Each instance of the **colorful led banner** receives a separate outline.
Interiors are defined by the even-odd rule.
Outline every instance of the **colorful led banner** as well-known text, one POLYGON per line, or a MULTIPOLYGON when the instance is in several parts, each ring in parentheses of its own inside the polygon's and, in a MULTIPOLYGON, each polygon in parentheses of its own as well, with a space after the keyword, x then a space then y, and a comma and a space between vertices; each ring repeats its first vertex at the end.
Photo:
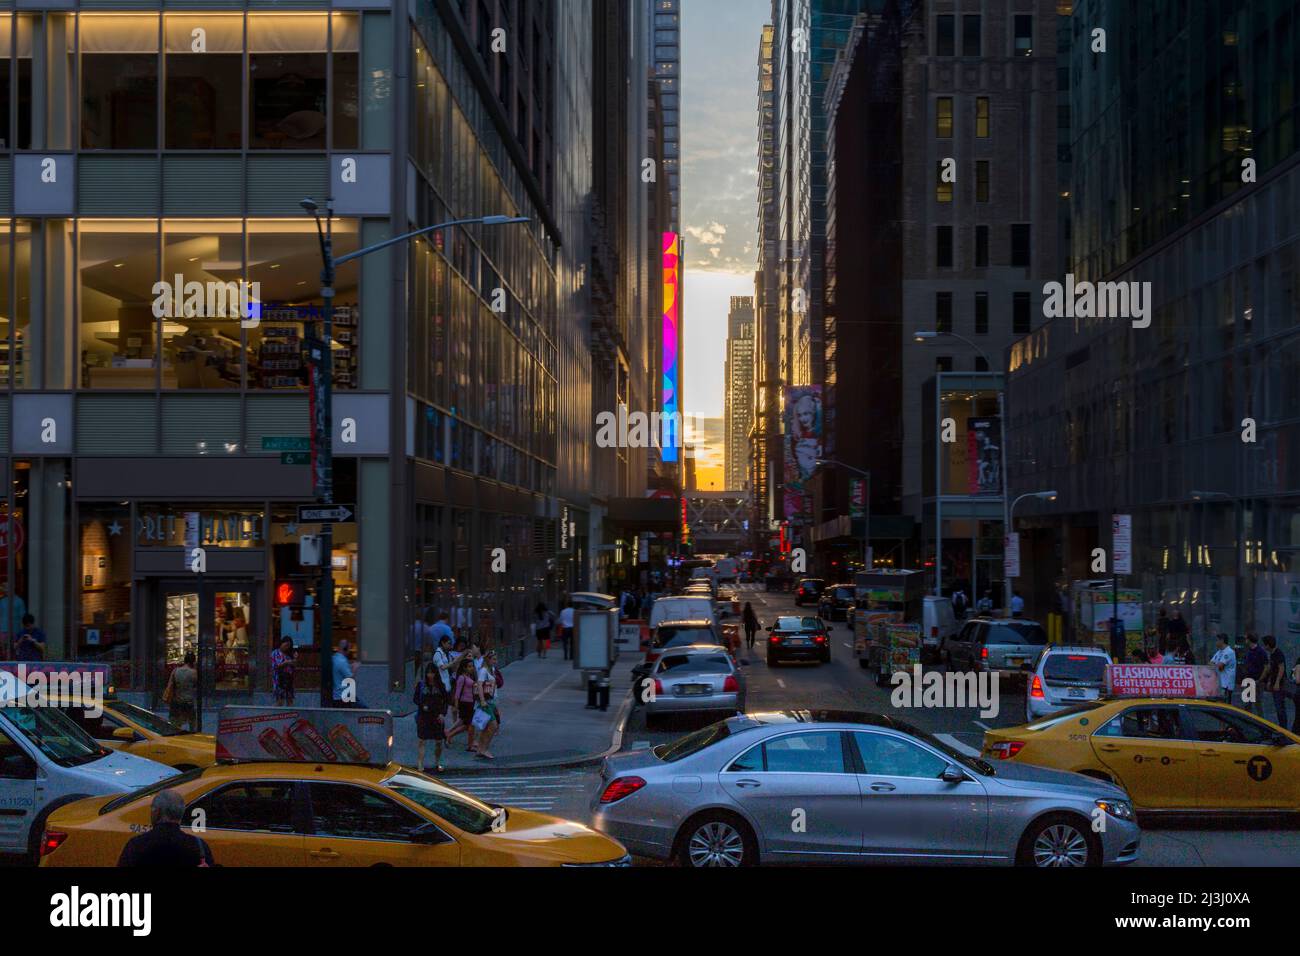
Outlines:
POLYGON ((662 366, 663 370, 662 412, 665 423, 662 437, 662 460, 667 463, 677 463, 682 437, 677 433, 680 421, 679 386, 679 352, 680 332, 679 323, 680 235, 667 231, 662 237, 663 247, 663 322, 662 326, 663 356, 662 366))

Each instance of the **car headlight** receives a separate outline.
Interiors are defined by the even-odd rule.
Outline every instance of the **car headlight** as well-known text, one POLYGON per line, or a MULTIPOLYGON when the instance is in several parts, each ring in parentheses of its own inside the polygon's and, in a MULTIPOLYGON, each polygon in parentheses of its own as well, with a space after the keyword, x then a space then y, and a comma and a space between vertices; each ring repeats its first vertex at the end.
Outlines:
POLYGON ((596 863, 565 863, 562 867, 577 868, 617 868, 632 867, 631 858, 630 854, 626 854, 621 857, 614 860, 596 863))
POLYGON ((1099 799, 1095 801, 1097 807, 1102 808, 1105 812, 1118 819, 1125 820, 1133 820, 1135 816, 1133 808, 1130 802, 1124 800, 1108 799, 1099 799))

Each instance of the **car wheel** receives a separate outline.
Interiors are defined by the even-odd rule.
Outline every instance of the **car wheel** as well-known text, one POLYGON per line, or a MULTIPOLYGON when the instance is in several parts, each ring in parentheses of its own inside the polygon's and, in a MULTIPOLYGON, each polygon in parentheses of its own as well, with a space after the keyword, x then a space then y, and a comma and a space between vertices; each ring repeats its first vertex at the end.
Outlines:
POLYGON ((1100 849, 1091 837, 1089 826, 1079 817, 1059 814, 1046 817, 1035 822, 1024 834, 1017 856, 1017 864, 1022 866, 1045 867, 1080 867, 1100 865, 1100 849))
POLYGON ((722 812, 712 812, 700 816, 688 822, 679 838, 678 861, 683 867, 729 867, 752 866, 757 863, 757 843, 747 824, 734 815, 722 812))

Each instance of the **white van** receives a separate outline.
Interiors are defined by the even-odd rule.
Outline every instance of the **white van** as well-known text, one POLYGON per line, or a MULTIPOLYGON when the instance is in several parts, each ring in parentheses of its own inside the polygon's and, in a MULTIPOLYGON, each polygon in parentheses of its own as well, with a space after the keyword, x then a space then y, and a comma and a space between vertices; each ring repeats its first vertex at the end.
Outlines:
POLYGON ((76 725, 60 708, 27 705, 28 687, 11 674, 0 671, 0 853, 24 854, 37 863, 42 833, 49 814, 62 805, 87 797, 120 793, 146 786, 178 773, 174 769, 154 761, 104 748, 76 725))
POLYGON ((702 620, 717 621, 715 602, 710 596, 670 595, 657 598, 651 608, 649 623, 651 629, 658 627, 661 623, 673 621, 698 621, 702 620))
POLYGON ((922 641, 921 659, 923 663, 939 663, 939 649, 944 640, 956 632, 958 627, 950 598, 932 595, 923 598, 922 641))

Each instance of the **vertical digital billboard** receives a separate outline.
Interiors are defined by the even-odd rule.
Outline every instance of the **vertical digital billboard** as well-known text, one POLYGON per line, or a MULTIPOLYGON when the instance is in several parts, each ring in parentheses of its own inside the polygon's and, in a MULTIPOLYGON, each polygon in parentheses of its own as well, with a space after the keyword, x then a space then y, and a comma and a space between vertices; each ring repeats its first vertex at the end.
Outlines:
POLYGON ((784 450, 784 519, 791 524, 811 524, 811 497, 805 485, 817 469, 817 463, 822 454, 823 416, 821 386, 786 387, 783 391, 785 421, 784 450))
POLYGON ((663 252, 662 267, 663 271, 662 362, 663 376, 662 401, 663 429, 660 438, 662 445, 662 461, 673 464, 679 460, 678 448, 681 443, 679 389, 679 353, 680 331, 679 325, 680 257, 681 240, 679 234, 667 232, 662 235, 663 252))

